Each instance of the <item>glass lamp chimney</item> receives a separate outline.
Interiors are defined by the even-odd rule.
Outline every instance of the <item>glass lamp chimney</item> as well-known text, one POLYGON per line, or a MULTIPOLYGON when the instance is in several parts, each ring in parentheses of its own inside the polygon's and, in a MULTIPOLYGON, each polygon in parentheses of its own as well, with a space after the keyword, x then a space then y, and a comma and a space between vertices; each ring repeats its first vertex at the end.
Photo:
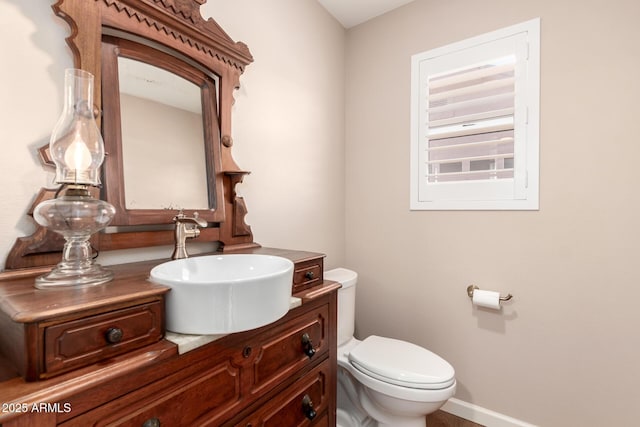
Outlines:
POLYGON ((86 71, 75 69, 67 69, 65 73, 65 80, 64 107, 63 112, 53 130, 50 141, 50 154, 56 166, 56 183, 96 186, 100 185, 99 173, 101 165, 104 159, 104 145, 102 137, 96 123, 93 111, 93 94, 94 76, 86 71))

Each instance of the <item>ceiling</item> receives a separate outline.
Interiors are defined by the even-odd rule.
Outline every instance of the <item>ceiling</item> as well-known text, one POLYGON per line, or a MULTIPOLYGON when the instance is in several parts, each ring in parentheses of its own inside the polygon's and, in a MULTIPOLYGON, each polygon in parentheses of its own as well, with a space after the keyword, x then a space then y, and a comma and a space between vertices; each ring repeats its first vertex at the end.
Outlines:
POLYGON ((414 0, 318 0, 319 3, 326 9, 347 29, 406 4, 414 0))

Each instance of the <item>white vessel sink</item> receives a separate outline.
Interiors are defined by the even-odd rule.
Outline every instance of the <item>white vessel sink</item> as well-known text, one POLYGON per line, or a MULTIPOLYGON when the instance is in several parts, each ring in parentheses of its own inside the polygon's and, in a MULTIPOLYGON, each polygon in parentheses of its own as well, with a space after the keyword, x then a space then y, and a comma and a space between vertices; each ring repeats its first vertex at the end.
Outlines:
POLYGON ((256 254, 227 254, 196 257, 170 261, 154 267, 150 272, 151 281, 171 287, 166 298, 166 327, 169 331, 185 334, 223 334, 253 329, 270 323, 284 316, 289 311, 294 262, 281 257, 256 254))

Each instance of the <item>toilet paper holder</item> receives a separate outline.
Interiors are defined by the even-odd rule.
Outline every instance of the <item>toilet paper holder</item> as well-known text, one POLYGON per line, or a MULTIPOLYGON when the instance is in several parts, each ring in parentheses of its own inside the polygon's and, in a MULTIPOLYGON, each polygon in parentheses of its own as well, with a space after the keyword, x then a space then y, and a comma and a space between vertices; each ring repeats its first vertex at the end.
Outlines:
MULTIPOLYGON (((479 287, 474 285, 469 285, 467 288, 467 293, 470 298, 474 298, 473 297, 474 290, 479 289, 479 287)), ((507 301, 511 300, 513 297, 510 293, 505 296, 501 296, 499 297, 499 301, 507 301)))

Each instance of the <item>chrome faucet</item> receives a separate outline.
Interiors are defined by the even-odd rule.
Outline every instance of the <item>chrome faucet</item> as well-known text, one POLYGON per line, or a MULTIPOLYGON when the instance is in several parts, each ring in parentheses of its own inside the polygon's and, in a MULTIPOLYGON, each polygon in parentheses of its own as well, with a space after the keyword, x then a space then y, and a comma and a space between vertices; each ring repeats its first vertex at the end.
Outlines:
POLYGON ((177 259, 188 258, 188 254, 186 250, 186 240, 190 238, 195 238, 199 236, 200 232, 199 227, 203 228, 207 226, 207 222, 199 217, 198 213, 194 212, 193 217, 187 217, 181 209, 173 219, 175 226, 175 230, 174 234, 175 240, 175 247, 171 259, 177 259))

